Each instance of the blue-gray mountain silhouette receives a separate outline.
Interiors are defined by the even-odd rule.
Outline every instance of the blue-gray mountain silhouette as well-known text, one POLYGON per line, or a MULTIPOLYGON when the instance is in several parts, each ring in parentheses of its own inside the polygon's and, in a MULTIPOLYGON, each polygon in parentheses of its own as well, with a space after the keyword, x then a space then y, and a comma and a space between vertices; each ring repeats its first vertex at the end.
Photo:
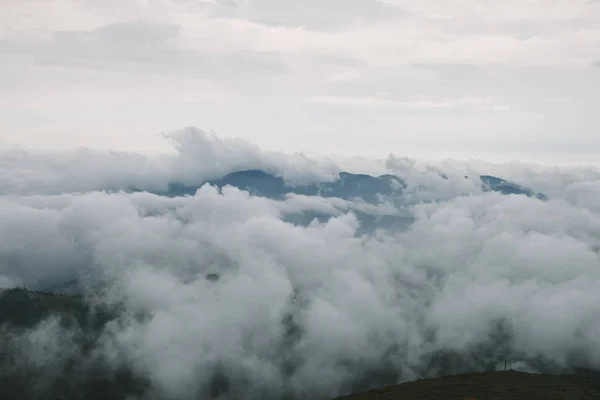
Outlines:
MULTIPOLYGON (((356 198, 360 198, 367 202, 373 203, 378 202, 378 195, 388 196, 396 192, 393 185, 404 186, 402 180, 396 176, 387 174, 375 177, 364 174, 353 174, 345 172, 339 173, 338 179, 328 182, 321 182, 304 185, 292 185, 288 183, 280 176, 275 176, 259 170, 246 170, 228 174, 222 178, 203 182, 221 188, 229 185, 248 192, 252 195, 280 200, 290 193, 311 196, 334 197, 350 200, 356 198)), ((166 195, 173 197, 195 194, 199 186, 189 186, 171 182, 166 195)))
MULTIPOLYGON (((207 183, 221 189, 226 186, 232 186, 256 196, 278 200, 282 200, 289 194, 312 196, 333 197, 349 200, 357 199, 374 204, 379 203, 385 198, 393 200, 400 195, 407 186, 400 177, 388 174, 379 176, 341 172, 334 181, 325 181, 304 185, 293 185, 285 181, 283 177, 270 174, 260 170, 245 170, 231 173, 219 179, 210 180, 199 185, 185 185, 177 183, 170 183, 167 193, 160 193, 172 197, 194 195, 200 186, 207 183)), ((356 210, 352 210, 361 224, 357 234, 371 232, 377 229, 400 230, 407 228, 413 221, 413 216, 392 214, 386 215, 375 215, 356 210)), ((489 175, 481 175, 482 189, 486 191, 494 191, 504 194, 523 195, 545 200, 546 196, 523 186, 489 175)), ((313 211, 302 211, 304 212, 284 215, 283 219, 289 223, 305 226, 314 221, 325 222, 333 216, 313 211)))
MULTIPOLYGON (((161 194, 173 197, 189 195, 194 195, 199 187, 206 183, 222 188, 229 185, 248 192, 252 195, 280 200, 290 193, 311 196, 334 197, 350 200, 358 198, 370 203, 378 203, 381 196, 386 197, 401 194, 406 185, 400 177, 388 174, 377 176, 340 172, 337 180, 314 183, 306 185, 291 185, 282 178, 259 170, 245 170, 231 173, 219 179, 210 180, 199 185, 185 185, 177 183, 169 184, 168 191, 161 194)), ((504 194, 516 194, 546 200, 547 196, 535 192, 531 189, 491 175, 481 175, 480 178, 484 191, 494 191, 504 194)))
POLYGON ((542 193, 537 193, 532 190, 531 189, 503 179, 496 177, 488 175, 481 175, 480 178, 484 185, 484 190, 489 190, 499 192, 503 194, 510 195, 510 194, 525 195, 529 197, 533 197, 537 198, 541 200, 546 200, 548 199, 546 195, 542 193))

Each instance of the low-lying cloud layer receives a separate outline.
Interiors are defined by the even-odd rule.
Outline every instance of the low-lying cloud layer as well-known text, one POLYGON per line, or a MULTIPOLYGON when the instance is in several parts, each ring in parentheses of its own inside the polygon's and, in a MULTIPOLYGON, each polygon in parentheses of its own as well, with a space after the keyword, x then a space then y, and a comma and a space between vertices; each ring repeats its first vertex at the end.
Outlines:
MULTIPOLYGON (((392 382, 437 373, 431 359, 442 353, 462 353, 465 365, 478 356, 498 363, 506 357, 519 368, 534 368, 540 357, 555 365, 579 364, 600 367, 600 209, 596 200, 600 194, 600 173, 596 168, 552 169, 534 166, 447 162, 434 166, 392 156, 383 161, 339 160, 265 152, 247 143, 221 140, 191 128, 175 138, 177 153, 157 160, 134 154, 104 154, 86 150, 66 155, 2 154, 0 184, 0 285, 45 289, 77 279, 94 303, 124 305, 120 320, 108 326, 98 351, 116 363, 126 360, 137 373, 151 380, 159 394, 182 400, 210 390, 217 373, 229 379, 229 396, 238 398, 331 397, 371 383, 392 382), (356 200, 290 195, 282 201, 252 196, 233 187, 202 186, 194 196, 172 198, 156 195, 172 181, 194 185, 244 169, 260 169, 297 183, 334 179, 340 171, 396 174, 407 184, 397 197, 374 205, 356 200), (482 191, 478 174, 495 174, 548 194, 549 201, 482 191), (415 220, 407 229, 360 234, 357 213, 410 215, 415 220), (286 222, 286 215, 308 211, 331 215, 329 220, 301 226, 286 222), (489 350, 501 331, 509 335, 507 340, 489 350), (90 294, 101 283, 103 290, 90 294)), ((46 324, 40 332, 56 332, 55 326, 46 324)), ((52 347, 48 360, 60 354, 52 347)))

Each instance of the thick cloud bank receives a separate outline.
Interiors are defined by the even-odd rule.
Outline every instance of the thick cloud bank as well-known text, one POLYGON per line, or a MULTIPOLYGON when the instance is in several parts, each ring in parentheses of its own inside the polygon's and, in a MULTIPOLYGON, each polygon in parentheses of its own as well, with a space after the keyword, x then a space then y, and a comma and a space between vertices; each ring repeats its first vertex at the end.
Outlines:
MULTIPOLYGON (((245 142, 221 140, 191 128, 174 137, 176 153, 160 158, 86 151, 60 155, 13 153, 0 155, 0 287, 22 286, 38 289, 81 289, 90 303, 119 306, 120 316, 105 328, 95 350, 110 364, 124 363, 152 383, 152 395, 185 400, 210 393, 227 398, 326 398, 372 385, 478 368, 500 368, 506 358, 515 369, 551 369, 575 364, 600 368, 600 173, 594 168, 564 169, 525 165, 446 162, 431 166, 392 156, 380 161, 321 158, 265 152, 245 142), (288 193, 276 198, 261 197, 228 185, 208 185, 233 173, 250 169, 281 177, 290 188, 339 183, 342 171, 392 176, 389 192, 376 198, 365 191, 363 196, 332 197, 322 193, 288 193), (489 190, 479 176, 503 177, 534 193, 547 193, 548 199, 489 190), (173 184, 199 188, 192 196, 166 196, 173 184), (383 226, 385 217, 401 218, 404 224, 383 226)), ((38 350, 35 360, 52 364, 60 355, 58 340, 38 350)), ((59 328, 47 322, 31 336, 56 335, 59 328)))

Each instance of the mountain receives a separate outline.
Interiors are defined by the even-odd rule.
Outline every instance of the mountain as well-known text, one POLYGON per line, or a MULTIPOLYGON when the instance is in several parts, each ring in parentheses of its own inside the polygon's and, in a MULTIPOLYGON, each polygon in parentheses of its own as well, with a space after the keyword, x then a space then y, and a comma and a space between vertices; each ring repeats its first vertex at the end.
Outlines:
MULTIPOLYGON (((221 178, 207 181, 199 185, 186 185, 176 182, 170 183, 167 191, 160 194, 172 197, 194 195, 198 188, 205 184, 209 184, 221 188, 227 186, 232 186, 244 191, 248 191, 251 195, 281 200, 288 194, 294 194, 310 196, 335 197, 347 200, 360 199, 369 203, 378 203, 381 197, 401 195, 407 184, 398 176, 388 174, 377 176, 340 172, 334 181, 325 181, 304 185, 292 185, 285 181, 283 177, 274 175, 258 170, 245 170, 231 173, 221 178)), ((495 191, 506 195, 515 194, 546 200, 547 196, 535 192, 531 189, 491 175, 481 175, 482 189, 486 191, 495 191)))
POLYGON ((488 175, 481 175, 480 178, 484 185, 484 190, 500 192, 500 193, 508 195, 512 194, 521 195, 525 195, 529 197, 533 197, 537 198, 541 200, 546 200, 549 198, 544 194, 535 192, 529 188, 508 181, 500 178, 488 175))
MULTIPOLYGON (((333 181, 324 181, 302 185, 294 185, 285 181, 283 177, 270 174, 260 170, 244 170, 228 174, 221 178, 206 181, 198 185, 187 185, 176 182, 169 183, 167 191, 153 193, 170 197, 193 196, 199 188, 205 184, 209 184, 221 188, 231 186, 247 192, 251 195, 277 200, 284 200, 286 196, 292 194, 310 196, 318 196, 328 198, 338 198, 351 201, 355 200, 371 204, 379 204, 385 199, 393 201, 402 197, 407 185, 400 177, 389 174, 375 176, 342 172, 333 181)), ((398 213, 389 213, 381 215, 376 215, 352 208, 352 211, 360 223, 357 234, 373 232, 377 229, 396 231, 407 229, 414 220, 410 215, 398 215, 398 213)), ((494 176, 482 175, 480 178, 483 191, 493 191, 508 195, 523 195, 547 201, 547 196, 535 192, 531 189, 494 176)), ((315 220, 319 222, 325 222, 332 216, 314 211, 306 212, 299 213, 288 213, 282 218, 287 222, 299 225, 306 226, 315 220)), ((441 178, 448 179, 443 173, 441 178)))
POLYGON ((177 183, 170 183, 167 192, 162 194, 172 197, 188 195, 194 195, 197 189, 206 183, 221 188, 227 186, 232 186, 244 191, 248 191, 251 195, 281 200, 288 194, 294 194, 310 196, 335 197, 349 200, 360 198, 367 202, 374 203, 378 201, 378 195, 389 196, 398 191, 397 186, 403 187, 404 184, 400 178, 392 175, 383 175, 374 177, 366 174, 353 174, 345 172, 338 173, 338 178, 332 181, 319 182, 305 185, 292 185, 288 183, 280 176, 275 176, 259 170, 246 170, 231 173, 221 178, 207 181, 198 186, 190 186, 177 183))

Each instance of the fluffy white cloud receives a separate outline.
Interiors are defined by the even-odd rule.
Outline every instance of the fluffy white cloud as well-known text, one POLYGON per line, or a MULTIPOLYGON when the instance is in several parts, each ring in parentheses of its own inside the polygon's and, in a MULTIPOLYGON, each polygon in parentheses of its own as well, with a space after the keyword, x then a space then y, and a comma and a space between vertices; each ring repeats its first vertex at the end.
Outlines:
POLYGON ((281 201, 253 197, 234 188, 201 187, 193 197, 168 198, 146 193, 90 191, 134 185, 159 188, 172 180, 210 177, 245 168, 264 168, 313 180, 331 177, 347 160, 330 160, 267 152, 245 142, 222 140, 189 132, 179 137, 180 153, 156 160, 128 154, 81 153, 68 156, 3 154, 5 191, 0 209, 0 282, 17 281, 28 286, 50 286, 78 276, 88 289, 101 280, 109 285, 97 301, 123 304, 127 315, 147 315, 145 319, 125 318, 110 328, 104 342, 105 353, 126 358, 164 393, 183 399, 208 386, 217 369, 230 376, 234 390, 243 390, 248 399, 292 391, 299 396, 332 396, 350 389, 359 375, 384 366, 394 379, 409 379, 421 374, 428 356, 440 349, 470 352, 491 338, 495 324, 503 320, 513 336, 511 353, 517 362, 520 352, 542 355, 560 364, 574 355, 583 355, 592 365, 600 365, 599 343, 600 213, 595 201, 600 175, 596 169, 558 169, 535 166, 451 163, 428 165, 392 157, 370 167, 399 174, 408 187, 395 204, 406 207, 394 210, 391 203, 374 206, 330 198, 291 196, 281 201), (476 176, 487 171, 539 188, 551 189, 552 199, 546 202, 524 197, 481 192, 476 176), (373 214, 410 211, 416 221, 405 231, 356 235, 359 223, 352 210, 373 214), (333 216, 328 222, 297 226, 282 221, 286 213, 314 209, 333 216), (218 281, 205 280, 205 274, 220 274, 218 281))

